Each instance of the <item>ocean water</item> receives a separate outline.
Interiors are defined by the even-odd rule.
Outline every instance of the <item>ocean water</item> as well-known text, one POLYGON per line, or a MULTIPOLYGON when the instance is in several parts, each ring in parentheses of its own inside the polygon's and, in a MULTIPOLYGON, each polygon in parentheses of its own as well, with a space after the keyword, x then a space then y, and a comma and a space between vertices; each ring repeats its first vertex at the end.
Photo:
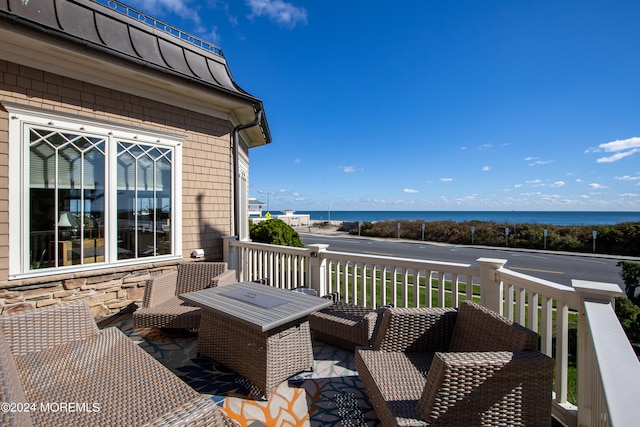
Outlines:
POLYGON ((616 211, 524 211, 330 211, 296 211, 297 214, 310 214, 311 221, 356 221, 369 222, 389 220, 421 220, 426 221, 449 220, 459 222, 475 220, 509 224, 527 223, 551 225, 609 225, 627 222, 640 222, 640 212, 616 211))

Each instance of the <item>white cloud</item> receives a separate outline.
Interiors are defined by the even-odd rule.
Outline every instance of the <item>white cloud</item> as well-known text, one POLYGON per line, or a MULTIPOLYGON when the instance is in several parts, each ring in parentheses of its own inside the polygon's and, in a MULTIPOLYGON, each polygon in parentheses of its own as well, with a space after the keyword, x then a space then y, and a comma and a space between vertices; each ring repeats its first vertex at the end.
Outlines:
POLYGON ((590 183, 592 184, 588 184, 588 187, 592 189, 605 189, 609 187, 596 183, 590 183))
POLYGON ((362 168, 358 169, 353 166, 340 166, 339 169, 346 173, 353 173, 364 170, 362 168))
POLYGON ((627 181, 640 180, 640 176, 632 176, 627 175, 623 176, 619 176, 613 177, 617 180, 627 181))
POLYGON ((640 197, 640 194, 636 193, 623 193, 619 195, 622 197, 640 197))
POLYGON ((491 144, 483 144, 479 146, 478 145, 478 150, 480 151, 489 149, 493 147, 493 145, 491 144))
POLYGON ((417 193, 420 191, 413 189, 406 188, 402 191, 405 193, 417 193))
POLYGON ((640 148, 640 137, 633 137, 623 140, 618 140, 599 145, 599 148, 603 149, 606 152, 613 152, 631 149, 636 148, 640 148))
POLYGON ((534 157, 530 156, 524 158, 525 161, 529 161, 534 160, 534 157))
POLYGON ((565 182, 563 181, 556 181, 555 183, 551 184, 551 187, 558 188, 556 187, 561 187, 565 185, 565 182))
POLYGON ((554 162, 554 160, 549 160, 541 161, 539 160, 531 163, 529 163, 529 166, 533 166, 544 165, 549 164, 554 162))
POLYGON ((266 16, 269 20, 285 27, 294 28, 298 23, 305 24, 307 23, 307 12, 305 8, 297 7, 290 3, 285 2, 281 0, 246 0, 246 3, 251 9, 250 19, 257 16, 266 16))
POLYGON ((599 163, 611 163, 632 155, 640 151, 640 137, 633 137, 623 140, 617 140, 601 144, 596 148, 592 147, 586 150, 585 153, 600 152, 615 153, 613 155, 599 158, 595 161, 599 163))
POLYGON ((453 181, 453 178, 442 178, 441 177, 440 182, 449 182, 453 181))
POLYGON ((483 173, 485 171, 489 171, 490 169, 490 167, 488 166, 484 166, 482 169, 483 173))
POLYGON ((472 202, 476 200, 477 196, 477 194, 473 194, 471 195, 465 196, 460 198, 456 198, 455 201, 456 204, 460 204, 472 202))
POLYGON ((537 187, 544 186, 544 183, 539 179, 534 179, 536 180, 531 180, 525 181, 525 183, 533 187, 537 187))
POLYGON ((617 153, 611 156, 606 157, 602 157, 598 159, 597 160, 598 163, 611 163, 617 161, 634 154, 635 153, 639 151, 640 151, 640 149, 633 149, 628 151, 617 153))

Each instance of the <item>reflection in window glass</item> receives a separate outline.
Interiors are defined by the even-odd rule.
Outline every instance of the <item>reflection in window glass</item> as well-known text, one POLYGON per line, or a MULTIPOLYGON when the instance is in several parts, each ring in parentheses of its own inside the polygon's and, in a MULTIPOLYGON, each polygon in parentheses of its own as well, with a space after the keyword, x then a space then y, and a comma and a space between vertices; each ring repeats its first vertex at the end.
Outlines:
POLYGON ((104 262, 105 248, 104 232, 102 228, 104 215, 105 173, 105 140, 101 137, 74 134, 43 128, 31 128, 29 132, 29 237, 30 269, 34 269, 104 262))
POLYGON ((118 145, 117 178, 118 186, 117 205, 118 259, 135 258, 171 254, 171 181, 171 150, 144 144, 120 141, 118 145))

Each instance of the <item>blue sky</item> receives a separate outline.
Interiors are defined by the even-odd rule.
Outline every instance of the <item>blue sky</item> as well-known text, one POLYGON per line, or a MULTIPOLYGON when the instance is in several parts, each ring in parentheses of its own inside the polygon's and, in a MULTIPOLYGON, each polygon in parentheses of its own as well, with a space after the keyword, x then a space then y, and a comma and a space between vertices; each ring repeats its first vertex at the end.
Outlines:
POLYGON ((199 0, 128 0, 126 4, 222 47, 235 80, 243 89, 263 100, 274 143, 250 151, 250 196, 270 202, 270 210, 612 210, 640 211, 640 35, 637 24, 640 19, 640 1, 525 1, 515 0, 407 1, 199 0))

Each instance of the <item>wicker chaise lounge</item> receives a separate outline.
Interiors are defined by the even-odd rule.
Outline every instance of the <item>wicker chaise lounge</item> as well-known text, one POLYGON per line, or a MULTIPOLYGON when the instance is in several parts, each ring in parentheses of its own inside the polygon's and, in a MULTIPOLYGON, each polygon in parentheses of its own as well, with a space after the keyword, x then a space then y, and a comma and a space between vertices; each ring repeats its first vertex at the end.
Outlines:
POLYGON ((0 413, 0 425, 21 427, 28 426, 227 426, 235 425, 209 398, 200 395, 128 338, 117 328, 98 329, 86 302, 77 301, 0 317, 0 401, 5 405, 0 413))
POLYGON ((553 360, 537 351, 539 335, 506 319, 475 303, 463 302, 458 309, 431 309, 425 308, 387 309, 382 316, 373 347, 359 347, 356 351, 356 366, 368 396, 383 426, 417 426, 438 425, 461 426, 551 426, 553 360))
POLYGON ((148 281, 145 288, 142 307, 133 313, 134 327, 143 327, 172 328, 197 329, 200 323, 201 309, 197 307, 191 306, 178 298, 180 294, 196 291, 211 287, 221 286, 235 282, 235 270, 229 270, 225 262, 192 262, 179 265, 177 271, 168 272, 155 277, 148 281))

